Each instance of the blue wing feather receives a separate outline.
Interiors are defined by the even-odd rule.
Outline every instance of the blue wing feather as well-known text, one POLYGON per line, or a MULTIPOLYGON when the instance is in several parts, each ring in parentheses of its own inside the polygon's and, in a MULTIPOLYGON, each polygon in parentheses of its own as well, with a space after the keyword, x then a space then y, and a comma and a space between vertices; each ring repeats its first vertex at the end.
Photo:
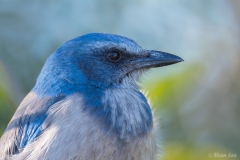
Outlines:
POLYGON ((45 98, 39 99, 41 98, 25 99, 33 102, 27 102, 22 104, 26 104, 25 106, 21 106, 20 105, 21 109, 18 109, 13 117, 12 121, 9 124, 5 132, 10 129, 13 128, 17 130, 18 128, 18 133, 16 133, 16 136, 13 144, 12 145, 12 152, 9 148, 10 153, 9 154, 11 155, 19 153, 25 146, 32 142, 41 135, 44 130, 43 125, 45 120, 48 115, 47 113, 50 107, 54 104, 60 101, 66 97, 62 95, 52 98, 45 98), (22 115, 18 118, 14 118, 15 115, 20 115, 18 114, 22 115))

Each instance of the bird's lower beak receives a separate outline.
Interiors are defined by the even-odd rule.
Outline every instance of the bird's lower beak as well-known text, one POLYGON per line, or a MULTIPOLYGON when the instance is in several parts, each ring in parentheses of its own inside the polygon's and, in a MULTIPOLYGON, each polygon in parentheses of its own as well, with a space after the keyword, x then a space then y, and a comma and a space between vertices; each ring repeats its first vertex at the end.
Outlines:
POLYGON ((134 61, 135 65, 137 62, 137 66, 134 67, 145 69, 143 68, 149 69, 147 68, 160 67, 165 66, 177 63, 183 61, 183 59, 175 55, 159 51, 149 50, 147 50, 148 54, 148 56, 147 57, 143 57, 138 59, 134 61))

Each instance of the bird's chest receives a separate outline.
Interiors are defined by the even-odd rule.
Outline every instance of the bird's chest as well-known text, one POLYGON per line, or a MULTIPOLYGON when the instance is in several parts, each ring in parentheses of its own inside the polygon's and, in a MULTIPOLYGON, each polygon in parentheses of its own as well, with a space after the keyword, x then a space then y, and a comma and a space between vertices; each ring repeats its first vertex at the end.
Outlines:
POLYGON ((58 121, 51 123, 54 125, 58 126, 55 138, 52 142, 59 144, 55 146, 65 146, 59 154, 59 158, 67 159, 92 160, 106 160, 111 159, 116 160, 121 159, 128 160, 150 160, 154 159, 156 148, 154 136, 153 127, 148 125, 152 125, 152 121, 149 117, 148 111, 141 108, 131 108, 131 106, 127 106, 119 111, 117 107, 121 107, 117 105, 111 107, 116 109, 108 110, 108 115, 98 115, 93 112, 89 112, 83 107, 84 103, 83 99, 78 95, 74 95, 61 104, 75 107, 66 107, 61 110, 61 112, 52 110, 54 116, 58 116, 58 121), (137 113, 135 116, 133 112, 137 113))
POLYGON ((139 160, 153 160, 155 157, 156 149, 154 136, 153 132, 149 132, 147 135, 139 137, 134 137, 130 140, 126 142, 124 140, 120 140, 114 135, 110 135, 101 129, 97 127, 92 126, 91 128, 90 126, 88 133, 86 131, 86 140, 82 141, 81 139, 78 144, 81 144, 81 149, 81 153, 78 155, 79 159, 105 160, 139 160))

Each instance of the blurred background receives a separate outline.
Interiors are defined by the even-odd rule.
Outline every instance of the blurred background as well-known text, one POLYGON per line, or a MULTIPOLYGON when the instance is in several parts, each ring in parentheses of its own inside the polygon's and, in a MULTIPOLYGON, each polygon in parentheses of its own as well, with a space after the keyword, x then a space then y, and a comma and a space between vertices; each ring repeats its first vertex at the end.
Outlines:
POLYGON ((165 51, 182 57, 185 61, 179 64, 151 70, 143 76, 139 84, 151 103, 161 124, 161 140, 163 152, 162 160, 205 160, 212 159, 227 160, 240 159, 240 33, 239 29, 240 23, 240 0, 203 0, 199 1, 181 0, 100 0, 44 0, 40 1, 24 0, 0 0, 0 135, 2 134, 11 117, 21 101, 34 85, 37 77, 47 57, 64 42, 77 36, 91 32, 103 32, 119 34, 133 39, 144 48, 165 51))

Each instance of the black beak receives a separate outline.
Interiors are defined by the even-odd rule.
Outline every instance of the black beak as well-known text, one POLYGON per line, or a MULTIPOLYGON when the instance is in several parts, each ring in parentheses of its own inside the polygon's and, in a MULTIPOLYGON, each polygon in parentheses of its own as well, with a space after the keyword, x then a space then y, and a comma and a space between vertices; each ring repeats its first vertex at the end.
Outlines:
POLYGON ((175 55, 164 52, 151 50, 147 50, 145 55, 140 57, 132 59, 126 66, 128 68, 127 73, 125 73, 123 77, 121 77, 119 82, 121 82, 124 77, 128 75, 132 72, 136 70, 143 70, 152 68, 156 67, 160 67, 170 65, 183 61, 183 59, 175 55))
POLYGON ((156 67, 160 67, 170 65, 183 61, 183 59, 175 55, 164 52, 151 50, 147 50, 147 55, 146 57, 142 57, 135 60, 134 61, 136 69, 138 68, 142 68, 142 69, 146 68, 147 69, 156 67))
POLYGON ((183 60, 183 59, 175 55, 164 52, 159 51, 149 50, 148 53, 149 53, 149 57, 146 59, 144 60, 147 62, 152 63, 151 67, 158 67, 170 65, 180 62, 184 61, 183 60))

